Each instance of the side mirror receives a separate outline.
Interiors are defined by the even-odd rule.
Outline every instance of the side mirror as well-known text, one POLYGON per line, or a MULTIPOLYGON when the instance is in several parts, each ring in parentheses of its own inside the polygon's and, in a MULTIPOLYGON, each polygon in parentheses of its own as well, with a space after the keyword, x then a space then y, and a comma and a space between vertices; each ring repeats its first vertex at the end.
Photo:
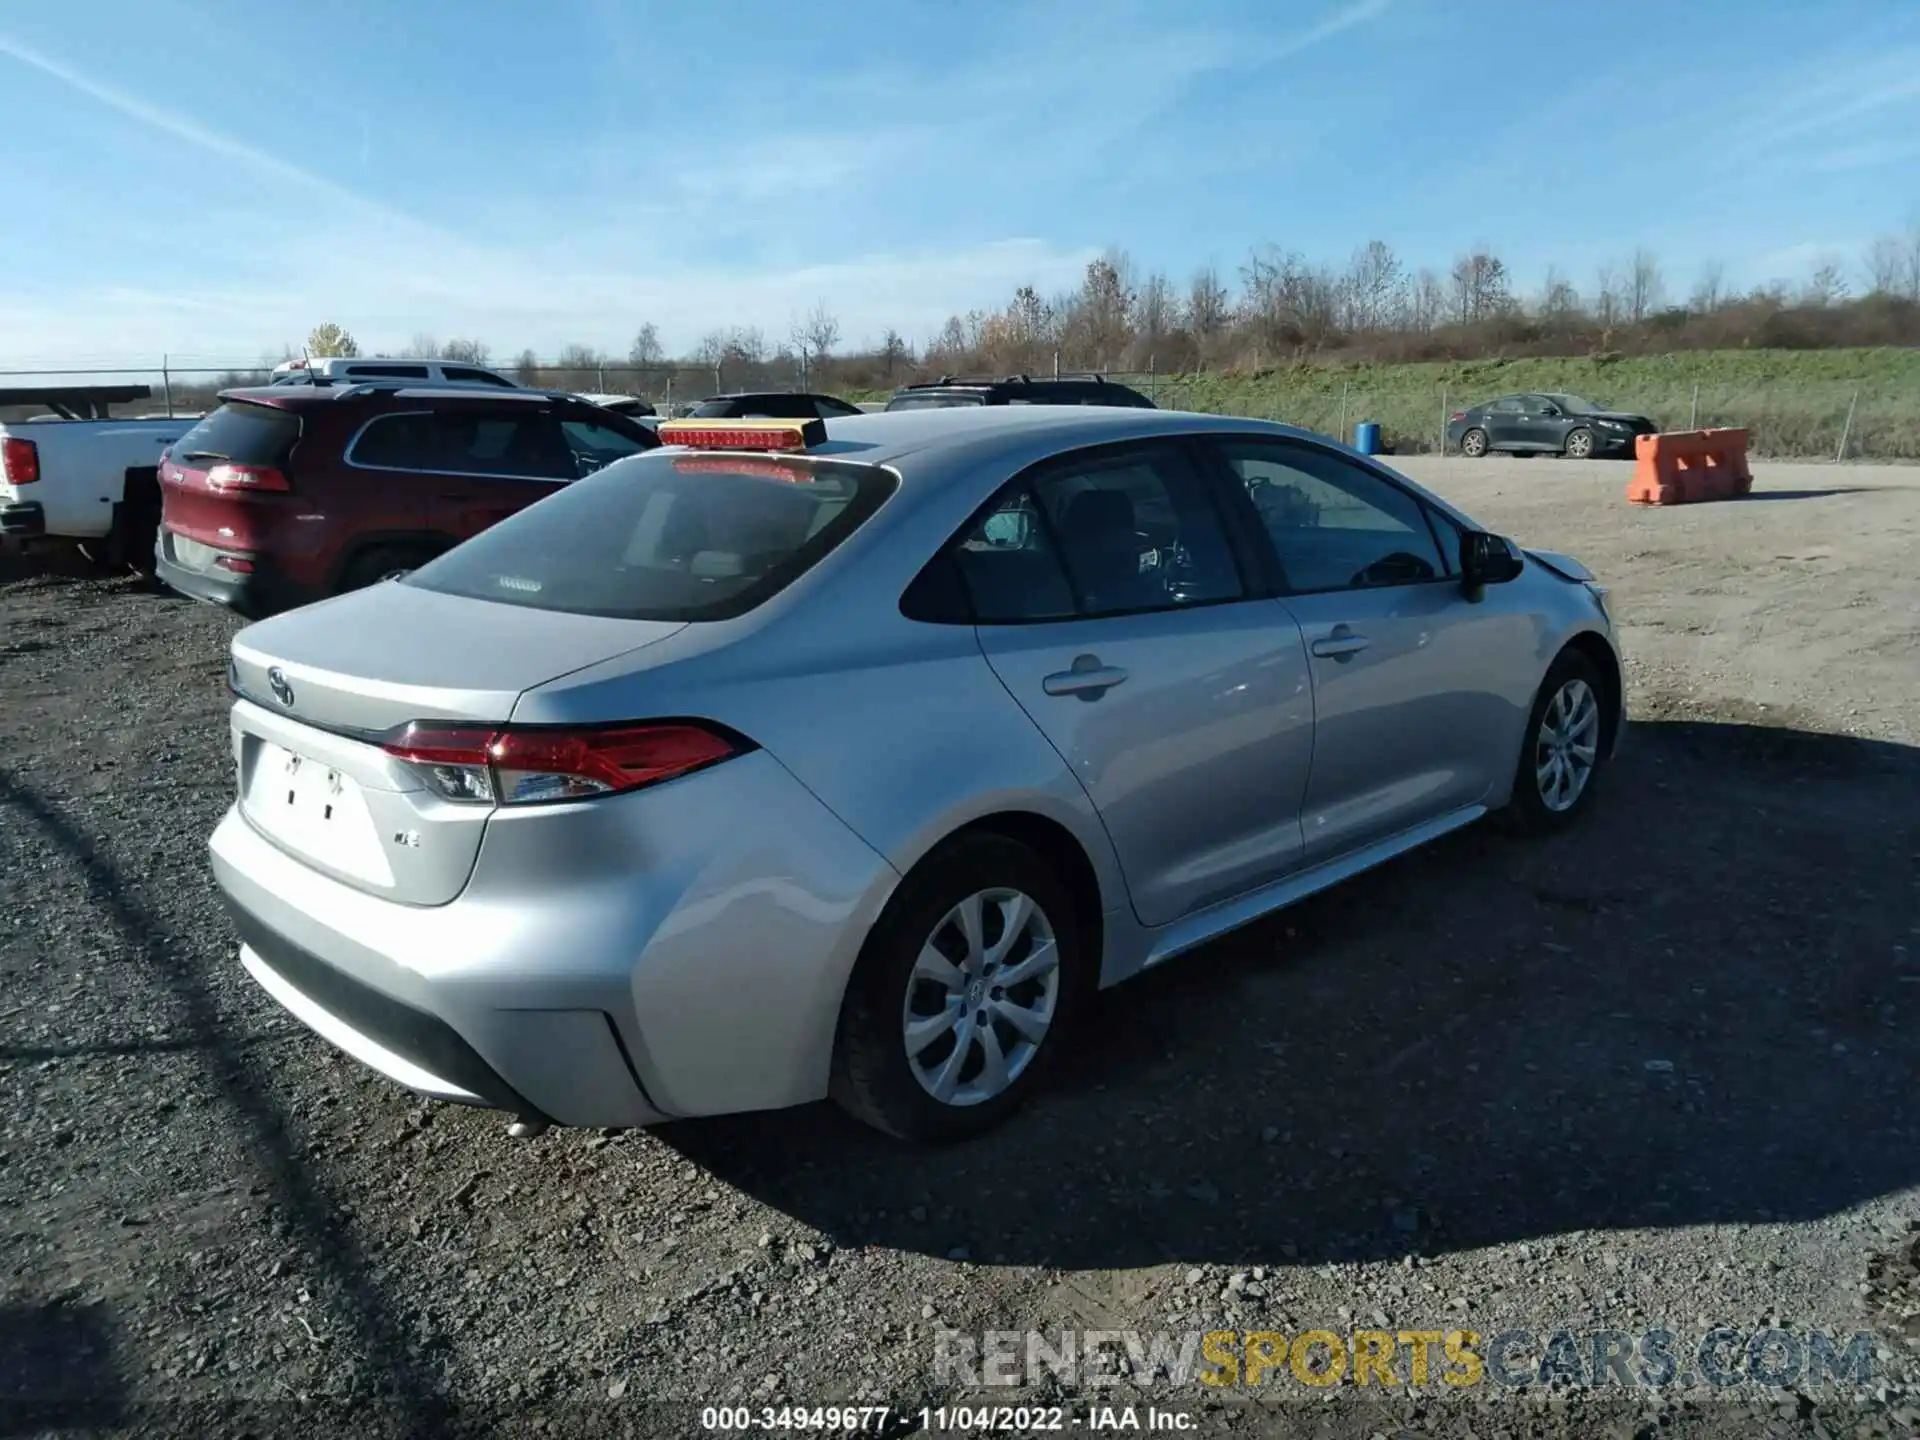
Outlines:
POLYGON ((1477 590, 1487 585, 1507 583, 1517 578, 1524 571, 1525 561, 1517 547, 1502 536, 1476 531, 1464 534, 1461 541, 1460 567, 1463 584, 1468 590, 1477 590))
POLYGON ((1541 407, 1540 414, 1549 418, 1557 418, 1561 416, 1562 412, 1559 407, 1550 404, 1541 407))

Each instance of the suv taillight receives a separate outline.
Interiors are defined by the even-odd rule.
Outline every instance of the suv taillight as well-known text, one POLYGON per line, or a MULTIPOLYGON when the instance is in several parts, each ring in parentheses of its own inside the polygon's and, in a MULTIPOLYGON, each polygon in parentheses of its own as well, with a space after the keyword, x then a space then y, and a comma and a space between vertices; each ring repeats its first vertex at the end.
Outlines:
POLYGON ((223 490, 244 490, 268 492, 291 492, 291 486, 283 473, 274 467, 222 463, 214 466, 207 472, 206 479, 210 486, 223 490))
POLYGON ((9 437, 0 442, 0 476, 13 485, 18 486, 37 482, 41 478, 37 446, 33 441, 21 438, 9 437))
POLYGON ((471 727, 425 722, 411 723, 381 745, 385 752, 411 765, 435 794, 452 801, 513 805, 575 800, 635 790, 712 766, 752 748, 745 741, 696 722, 676 721, 575 729, 471 727))

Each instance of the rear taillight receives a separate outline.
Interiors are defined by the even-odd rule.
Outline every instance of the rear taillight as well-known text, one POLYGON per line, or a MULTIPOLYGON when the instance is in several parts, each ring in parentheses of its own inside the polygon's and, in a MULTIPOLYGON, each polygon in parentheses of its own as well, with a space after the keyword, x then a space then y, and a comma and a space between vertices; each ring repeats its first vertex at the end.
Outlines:
POLYGON ((575 800, 636 790, 706 768, 750 749, 744 741, 693 722, 664 722, 586 729, 466 727, 416 721, 383 743, 382 749, 413 767, 436 795, 452 801, 513 805, 575 800))
POLYGON ((216 489, 272 492, 289 492, 291 487, 285 475, 278 469, 272 467, 224 463, 213 466, 207 473, 207 483, 216 489))
POLYGON ((1449 417, 1452 422, 1458 422, 1464 420, 1466 417, 1464 412, 1456 412, 1449 417))
POLYGON ((28 439, 9 437, 0 442, 0 475, 9 483, 16 486, 34 483, 41 479, 37 444, 28 439))

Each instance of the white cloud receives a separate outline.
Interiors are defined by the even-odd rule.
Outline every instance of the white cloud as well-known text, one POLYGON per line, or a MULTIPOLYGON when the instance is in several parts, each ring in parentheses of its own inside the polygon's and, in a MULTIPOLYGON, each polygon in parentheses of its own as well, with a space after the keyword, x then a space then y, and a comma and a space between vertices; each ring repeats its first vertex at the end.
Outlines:
MULTIPOLYGON (((94 284, 46 271, 16 275, 0 299, 0 367, 191 357, 242 365, 297 341, 319 320, 341 322, 367 347, 392 348, 419 333, 481 337, 499 355, 578 342, 620 352, 643 320, 656 324, 669 349, 689 349, 710 330, 751 325, 778 339, 792 317, 824 302, 852 345, 894 328, 923 341, 951 314, 1001 306, 1022 283, 1049 293, 1075 285, 1104 237, 1002 238, 1030 191, 1097 181, 1101 156, 1137 168, 1137 136, 1206 75, 1277 63, 1380 15, 1393 0, 1355 0, 1296 30, 1229 34, 1177 19, 1131 27, 1076 11, 1020 16, 1018 49, 986 44, 975 62, 942 57, 932 73, 842 71, 762 119, 762 140, 728 144, 712 134, 654 146, 672 162, 648 185, 611 133, 584 146, 589 174, 561 209, 514 190, 437 198, 458 226, 435 223, 268 149, 85 72, 70 62, 0 34, 0 55, 72 91, 72 100, 225 163, 200 168, 191 243, 133 249, 125 271, 94 284), (966 198, 987 183, 1006 200, 1000 221, 974 219, 966 198)), ((369 136, 365 127, 333 151, 356 176, 367 167, 369 136)), ((117 199, 101 197, 97 223, 115 223, 117 199)))
POLYGON ((790 317, 823 302, 838 318, 849 344, 877 338, 890 325, 918 341, 930 336, 949 314, 999 305, 1023 282, 1048 290, 1074 285, 1097 251, 1067 249, 1023 238, 957 251, 865 254, 841 262, 771 272, 691 271, 663 275, 612 271, 553 273, 514 262, 443 270, 432 276, 345 260, 293 265, 282 283, 163 290, 116 286, 29 301, 0 298, 0 333, 8 338, 3 368, 93 363, 157 363, 162 353, 214 365, 243 364, 298 340, 319 320, 336 320, 355 334, 364 349, 392 349, 416 333, 479 336, 501 357, 527 347, 546 354, 575 341, 622 353, 641 320, 653 320, 671 349, 691 349, 701 334, 716 328, 759 326, 778 340, 790 317))

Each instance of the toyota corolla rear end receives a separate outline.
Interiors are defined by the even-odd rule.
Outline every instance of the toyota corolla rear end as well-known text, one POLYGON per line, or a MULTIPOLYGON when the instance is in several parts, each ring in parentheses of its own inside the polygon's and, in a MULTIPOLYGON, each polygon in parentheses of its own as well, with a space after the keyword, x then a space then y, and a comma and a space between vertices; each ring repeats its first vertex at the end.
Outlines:
POLYGON ((248 627, 232 644, 232 730, 240 796, 211 839, 214 871, 242 939, 241 961, 257 982, 312 1029, 364 1063, 426 1096, 506 1110, 534 1122, 614 1126, 799 1103, 824 1096, 839 997, 875 897, 889 889, 891 870, 772 756, 728 723, 723 699, 702 713, 651 710, 643 698, 584 722, 526 724, 547 686, 584 672, 618 675, 620 695, 646 697, 656 678, 673 675, 675 696, 701 693, 688 671, 725 654, 727 629, 818 561, 892 492, 885 471, 845 464, 773 479, 710 457, 696 474, 659 452, 611 466, 410 575, 248 627))

